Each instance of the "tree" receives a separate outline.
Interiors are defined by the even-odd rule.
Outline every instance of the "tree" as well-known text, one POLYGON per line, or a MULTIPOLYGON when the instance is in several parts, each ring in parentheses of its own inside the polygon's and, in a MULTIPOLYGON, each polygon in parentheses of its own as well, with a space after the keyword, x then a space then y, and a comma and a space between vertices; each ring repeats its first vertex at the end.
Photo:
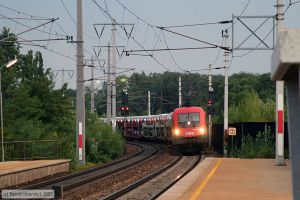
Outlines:
POLYGON ((235 122, 257 122, 274 121, 275 111, 275 102, 269 99, 264 102, 261 100, 257 93, 253 90, 249 91, 251 92, 245 92, 243 97, 242 97, 237 105, 231 105, 229 109, 229 118, 230 122, 234 123, 235 122))
POLYGON ((9 38, 10 41, 17 41, 8 43, 4 42, 0 42, 0 63, 4 63, 17 56, 19 61, 14 67, 2 71, 3 112, 4 116, 5 140, 25 140, 48 139, 57 139, 63 141, 70 141, 72 135, 73 141, 74 125, 74 112, 71 106, 71 101, 69 97, 63 95, 65 88, 55 91, 50 69, 45 69, 43 63, 43 58, 41 52, 28 51, 26 55, 19 54, 19 46, 16 37, 11 33, 5 27, 0 35, 0 39, 9 38))

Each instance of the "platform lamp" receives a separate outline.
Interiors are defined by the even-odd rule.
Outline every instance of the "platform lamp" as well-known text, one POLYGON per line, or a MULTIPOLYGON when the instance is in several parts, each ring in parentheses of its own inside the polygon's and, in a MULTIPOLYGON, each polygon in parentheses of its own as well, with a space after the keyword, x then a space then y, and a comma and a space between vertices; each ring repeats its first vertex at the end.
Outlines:
POLYGON ((7 68, 10 68, 11 67, 18 62, 18 59, 16 58, 12 60, 11 60, 6 64, 2 65, 0 68, 0 104, 1 114, 0 112, 1 116, 1 142, 2 146, 1 144, 2 152, 2 162, 6 161, 5 160, 4 155, 4 145, 3 128, 3 114, 2 97, 2 93, 1 76, 1 72, 4 66, 7 68))

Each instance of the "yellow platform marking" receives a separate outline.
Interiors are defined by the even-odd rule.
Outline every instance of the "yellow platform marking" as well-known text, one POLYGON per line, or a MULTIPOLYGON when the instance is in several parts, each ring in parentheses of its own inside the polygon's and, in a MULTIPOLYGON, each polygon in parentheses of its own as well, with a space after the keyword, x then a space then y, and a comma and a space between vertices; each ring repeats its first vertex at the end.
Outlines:
POLYGON ((191 200, 196 200, 200 195, 207 183, 211 178, 214 174, 220 165, 222 160, 221 158, 217 163, 216 165, 206 177, 204 181, 203 181, 198 189, 194 193, 190 199, 191 200))

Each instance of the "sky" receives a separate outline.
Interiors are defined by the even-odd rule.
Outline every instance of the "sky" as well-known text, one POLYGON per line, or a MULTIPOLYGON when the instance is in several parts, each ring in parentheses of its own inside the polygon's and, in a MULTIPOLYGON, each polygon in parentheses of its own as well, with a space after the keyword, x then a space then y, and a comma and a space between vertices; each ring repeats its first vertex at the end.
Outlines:
MULTIPOLYGON (((277 0, 164 0, 83 0, 84 59, 86 64, 91 64, 90 58, 99 59, 94 63, 96 66, 95 77, 100 79, 95 86, 100 89, 104 80, 107 62, 107 47, 100 48, 94 46, 104 46, 111 42, 111 25, 105 25, 102 33, 103 26, 94 24, 111 23, 111 18, 115 19, 117 24, 116 45, 125 47, 119 47, 120 55, 123 49, 130 51, 135 50, 148 49, 200 48, 202 49, 141 52, 134 53, 139 55, 132 55, 126 56, 125 53, 117 57, 117 74, 131 75, 134 71, 139 73, 143 71, 147 74, 156 72, 160 73, 167 71, 183 73, 187 71, 207 74, 207 68, 211 64, 213 68, 224 67, 224 50, 218 47, 236 47, 241 43, 241 47, 258 48, 273 47, 273 30, 275 30, 272 18, 241 18, 240 22, 235 16, 274 16, 276 12, 275 6, 277 0), (251 30, 255 30, 256 35, 262 39, 263 43, 250 33, 248 29, 242 23, 246 24, 251 30), (227 46, 221 31, 226 29, 228 30, 227 46), (162 29, 157 27, 162 27, 200 24, 196 26, 173 27, 162 29), (170 32, 179 33, 198 40, 193 40, 170 32), (220 24, 221 21, 228 21, 234 19, 232 23, 220 24), (122 23, 133 24, 120 27, 122 23), (129 34, 125 34, 124 27, 129 34), (242 43, 248 36, 249 39, 242 43)), ((65 39, 67 35, 76 40, 76 0, 1 0, 0 5, 0 12, 1 28, 6 25, 14 34, 18 34, 19 40, 31 40, 25 44, 21 44, 21 52, 25 54, 28 50, 41 51, 43 55, 45 68, 51 68, 55 76, 56 88, 62 87, 62 74, 60 70, 71 70, 65 72, 63 81, 68 83, 69 87, 75 88, 76 74, 76 44, 61 40, 52 40, 56 39, 65 39), (54 22, 50 22, 45 18, 59 18, 54 22), (51 41, 33 41, 32 40, 51 39, 51 41), (38 28, 29 30, 29 29, 39 26, 38 28)), ((272 50, 234 50, 229 57, 229 74, 242 72, 259 73, 270 72, 272 50)), ((296 0, 283 0, 285 4, 284 28, 300 28, 300 3, 296 0), (289 3, 293 4, 288 7, 289 3)), ((85 80, 91 79, 90 68, 85 66, 85 80)), ((214 69, 213 74, 223 74, 225 69, 214 69)), ((85 84, 89 86, 90 82, 86 80, 85 84)))

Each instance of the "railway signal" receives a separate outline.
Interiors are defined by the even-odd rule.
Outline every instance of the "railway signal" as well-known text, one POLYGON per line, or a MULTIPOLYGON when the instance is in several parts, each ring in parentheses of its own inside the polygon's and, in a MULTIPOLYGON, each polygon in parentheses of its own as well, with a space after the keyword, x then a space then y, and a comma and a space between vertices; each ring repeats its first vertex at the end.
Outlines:
POLYGON ((214 101, 215 103, 214 95, 213 91, 209 91, 208 98, 208 114, 213 114, 215 110, 214 107, 214 101))
POLYGON ((127 106, 122 106, 121 109, 121 116, 128 116, 129 114, 129 107, 127 106))
POLYGON ((128 105, 128 93, 124 91, 122 91, 122 100, 121 101, 122 105, 128 105))
POLYGON ((209 105, 213 105, 214 103, 214 92, 213 91, 209 91, 208 100, 209 105))
POLYGON ((129 114, 128 99, 128 95, 127 91, 122 91, 121 104, 121 116, 128 116, 129 114))

